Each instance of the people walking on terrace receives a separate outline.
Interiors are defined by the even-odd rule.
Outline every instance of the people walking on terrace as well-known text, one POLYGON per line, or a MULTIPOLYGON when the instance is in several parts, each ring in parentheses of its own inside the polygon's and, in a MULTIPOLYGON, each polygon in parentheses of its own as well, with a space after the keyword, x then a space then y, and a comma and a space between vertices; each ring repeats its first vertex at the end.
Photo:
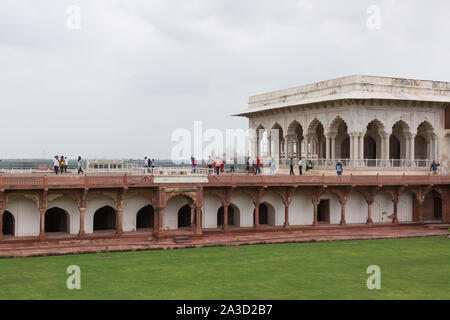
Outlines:
POLYGON ((64 157, 65 162, 64 171, 66 174, 67 172, 68 165, 68 161, 67 157, 64 157))
POLYGON ((212 165, 213 161, 210 155, 208 158, 208 159, 207 163, 208 169, 212 169, 212 165))
POLYGON ((84 174, 84 173, 82 169, 82 159, 79 155, 78 157, 77 164, 77 168, 78 174, 84 174))
POLYGON ((309 160, 307 165, 306 166, 306 172, 308 172, 308 171, 313 169, 313 164, 311 160, 309 160))
POLYGON ((60 173, 62 174, 64 170, 65 165, 64 156, 61 156, 60 159, 60 167, 59 165, 60 173))
POLYGON ((260 160, 258 155, 256 159, 254 174, 255 174, 255 175, 259 173, 260 173, 260 160))
POLYGON ((270 174, 273 175, 277 174, 276 173, 276 165, 274 159, 272 158, 269 163, 270 170, 270 174))
POLYGON ((300 158, 298 163, 299 169, 299 175, 303 175, 302 174, 303 161, 302 158, 300 158))
POLYGON ((145 172, 147 173, 151 172, 150 171, 149 159, 146 157, 144 157, 144 164, 145 172))
POLYGON ((430 167, 430 172, 433 171, 433 174, 437 174, 438 172, 438 168, 440 165, 440 163, 433 160, 433 161, 430 167))
POLYGON ((152 159, 151 162, 150 166, 151 164, 151 173, 153 174, 154 173, 155 163, 155 159, 152 159))
POLYGON ((57 156, 55 156, 53 160, 53 164, 55 173, 56 175, 58 174, 59 166, 60 166, 59 157, 57 156))
POLYGON ((338 176, 342 175, 343 169, 343 167, 341 161, 337 161, 336 167, 336 171, 338 176))
POLYGON ((192 172, 195 173, 196 173, 197 161, 193 155, 191 158, 191 160, 192 172))
POLYGON ((293 170, 294 165, 294 161, 292 156, 290 159, 290 164, 289 162, 290 167, 290 171, 289 175, 295 175, 294 172, 294 168, 293 170))
POLYGON ((248 163, 249 168, 248 173, 253 173, 254 169, 254 163, 252 158, 250 157, 249 156, 248 163))
POLYGON ((216 174, 218 175, 220 174, 220 170, 223 162, 222 161, 221 159, 217 157, 214 161, 215 168, 216 170, 216 174))

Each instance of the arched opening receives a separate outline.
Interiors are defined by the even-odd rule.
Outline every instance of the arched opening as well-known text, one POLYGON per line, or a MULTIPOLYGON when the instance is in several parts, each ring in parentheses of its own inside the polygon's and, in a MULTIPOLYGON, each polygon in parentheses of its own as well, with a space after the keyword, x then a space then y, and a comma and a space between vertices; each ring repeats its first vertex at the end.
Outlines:
POLYGON ((136 229, 144 229, 153 228, 154 216, 154 209, 152 205, 147 205, 139 210, 137 213, 136 218, 136 229))
POLYGON ((367 136, 367 134, 364 138, 364 158, 367 159, 376 159, 377 155, 376 141, 371 136, 367 136))
POLYGON ((288 126, 287 136, 289 143, 288 153, 288 157, 300 158, 302 155, 303 130, 303 129, 299 122, 295 120, 288 126))
POLYGON ((281 126, 277 123, 276 123, 272 126, 270 134, 270 140, 271 156, 274 157, 283 158, 285 155, 285 142, 283 130, 281 126))
MULTIPOLYGON (((217 225, 219 226, 223 226, 224 222, 224 207, 222 206, 218 209, 217 218, 217 225)), ((228 225, 234 225, 234 210, 233 206, 230 205, 228 208, 228 225)))
MULTIPOLYGON (((259 206, 259 224, 262 225, 275 225, 275 211, 273 207, 273 206, 266 202, 262 202, 259 206)), ((255 225, 255 209, 253 212, 253 222, 255 225)))
POLYGON ((309 142, 309 146, 305 144, 305 152, 309 153, 313 158, 320 158, 322 159, 325 158, 326 149, 325 151, 326 139, 324 133, 324 128, 322 124, 318 119, 314 119, 308 127, 307 139, 309 142))
POLYGON ((189 204, 187 204, 185 205, 179 209, 178 214, 178 228, 183 228, 190 227, 191 221, 191 209, 189 204))
POLYGON ((429 192, 425 197, 423 205, 423 218, 425 222, 441 221, 442 219, 442 199, 441 195, 437 192, 433 190, 433 191, 429 192))
POLYGON ((385 134, 384 127, 382 123, 376 119, 370 122, 367 126, 366 131, 364 138, 364 159, 366 159, 366 166, 376 166, 376 159, 382 159, 382 138, 385 134))
POLYGON ((266 156, 268 152, 268 147, 267 132, 264 127, 265 126, 260 125, 256 128, 257 150, 257 155, 261 158, 266 156))
POLYGON ((342 118, 338 116, 331 124, 329 129, 330 137, 333 137, 335 142, 334 145, 334 154, 331 154, 331 157, 337 159, 350 159, 350 137, 347 131, 348 131, 347 124, 342 118))
POLYGON ((414 157, 417 166, 426 166, 430 165, 424 160, 435 160, 434 157, 433 142, 436 136, 432 127, 431 124, 424 120, 418 127, 416 136, 414 142, 414 157))
POLYGON ((15 222, 13 214, 8 211, 4 211, 3 216, 3 225, 2 232, 3 230, 3 235, 9 235, 14 236, 15 234, 15 222))
POLYGON ((94 220, 93 229, 94 231, 107 230, 115 230, 116 228, 116 210, 113 208, 109 206, 104 206, 96 211, 94 215, 94 220))
POLYGON ((398 138, 396 136, 392 135, 391 134, 389 141, 390 154, 389 158, 392 159, 400 159, 400 142, 398 138))
POLYGON ((393 125, 392 129, 392 133, 389 139, 389 158, 392 159, 392 166, 401 166, 403 162, 399 159, 407 159, 408 152, 407 143, 409 141, 408 137, 412 136, 411 135, 408 125, 404 121, 400 120, 393 125))
POLYGON ((55 207, 55 208, 48 209, 45 214, 45 231, 46 233, 57 232, 62 232, 67 233, 69 229, 69 218, 68 212, 60 208, 55 207))

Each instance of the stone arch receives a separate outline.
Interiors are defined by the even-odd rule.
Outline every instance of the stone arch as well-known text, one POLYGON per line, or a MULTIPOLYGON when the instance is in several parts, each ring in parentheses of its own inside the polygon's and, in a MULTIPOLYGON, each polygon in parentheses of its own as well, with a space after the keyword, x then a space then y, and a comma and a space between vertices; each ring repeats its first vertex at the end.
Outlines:
POLYGON ((443 211, 443 203, 441 194, 435 190, 430 190, 425 196, 423 204, 423 216, 424 222, 442 221, 443 214, 442 209, 443 211))
POLYGON ((2 223, 3 227, 2 226, 3 235, 8 236, 15 236, 15 220, 14 216, 11 212, 7 211, 4 211, 3 215, 3 219, 2 223))
POLYGON ((148 196, 138 193, 130 194, 127 198, 124 205, 122 217, 123 231, 126 232, 136 231, 138 227, 137 224, 137 213, 143 208, 149 206, 153 207, 152 200, 148 196))
MULTIPOLYGON (((189 216, 190 214, 190 205, 194 205, 193 204, 192 198, 184 194, 178 194, 169 198, 166 204, 163 215, 163 228, 167 230, 174 230, 178 229, 179 225, 179 217, 180 209, 187 206, 189 209, 189 216)), ((184 208, 183 212, 188 209, 184 208)))
POLYGON ((313 157, 318 158, 325 158, 325 148, 326 142, 325 131, 324 126, 320 120, 315 117, 308 126, 307 134, 306 135, 307 141, 305 144, 305 152, 313 157))
POLYGON ((303 128, 301 124, 296 120, 294 120, 289 124, 286 136, 289 144, 288 145, 288 157, 300 158, 302 154, 302 147, 304 138, 303 135, 303 128))
POLYGON ((370 121, 366 127, 366 132, 364 138, 364 157, 368 166, 376 166, 376 162, 375 159, 381 159, 383 151, 383 138, 386 134, 384 125, 379 119, 375 119, 370 121))
POLYGON ((400 159, 406 159, 408 150, 408 140, 411 136, 411 132, 408 123, 403 120, 398 120, 400 121, 395 122, 392 128, 392 132, 389 138, 389 158, 394 160, 392 164, 395 166, 401 166, 401 162, 400 159))
POLYGON ((46 210, 45 215, 45 233, 59 232, 64 233, 69 233, 70 227, 69 228, 70 218, 69 213, 65 210, 61 208, 57 207, 53 207, 46 210))
POLYGON ((5 210, 9 212, 13 215, 15 222, 15 236, 19 237, 26 236, 38 236, 40 231, 40 213, 35 201, 29 198, 22 194, 12 194, 8 196, 8 201, 5 210), (21 223, 21 221, 25 221, 27 223, 21 223))
POLYGON ((150 204, 141 208, 136 214, 136 230, 153 228, 154 224, 154 210, 153 206, 150 204))
POLYGON ((272 156, 276 156, 280 158, 284 158, 285 154, 285 142, 284 131, 281 125, 277 122, 275 122, 275 124, 271 127, 270 136, 270 144, 271 154, 272 156), (274 136, 275 132, 272 131, 277 130, 278 130, 278 139, 274 136), (275 141, 278 140, 278 143, 275 141))
POLYGON ((330 123, 329 129, 329 133, 330 137, 334 138, 335 144, 335 155, 334 155, 336 159, 350 159, 350 137, 348 133, 348 126, 345 120, 339 116, 335 116, 337 117, 330 123))
MULTIPOLYGON (((276 220, 276 215, 275 208, 269 203, 265 201, 264 201, 259 204, 259 224, 262 225, 268 225, 275 226, 276 220)), ((253 224, 255 224, 255 210, 253 210, 253 224)))
MULTIPOLYGON (((240 214, 239 209, 235 204, 231 203, 228 208, 228 225, 231 226, 239 226, 240 220, 240 214)), ((224 221, 224 206, 222 206, 218 209, 217 214, 217 225, 218 227, 223 225, 224 221)))
MULTIPOLYGON (((231 202, 238 208, 239 212, 239 227, 253 227, 253 216, 252 216, 254 209, 254 205, 252 195, 244 189, 243 191, 236 191, 238 190, 232 192, 231 202)), ((237 221, 233 221, 236 223, 237 225, 237 221)))
POLYGON ((419 160, 415 162, 420 166, 424 166, 428 165, 423 161, 419 161, 422 160, 430 159, 434 158, 433 142, 436 136, 433 126, 427 121, 423 121, 418 125, 417 129, 417 133, 414 139, 414 159, 419 160))
POLYGON ((191 224, 191 206, 188 204, 186 204, 179 209, 177 215, 177 227, 178 229, 183 228, 189 228, 191 224))
POLYGON ((93 232, 97 231, 116 230, 117 224, 117 218, 116 209, 108 205, 106 205, 96 210, 93 217, 93 232))

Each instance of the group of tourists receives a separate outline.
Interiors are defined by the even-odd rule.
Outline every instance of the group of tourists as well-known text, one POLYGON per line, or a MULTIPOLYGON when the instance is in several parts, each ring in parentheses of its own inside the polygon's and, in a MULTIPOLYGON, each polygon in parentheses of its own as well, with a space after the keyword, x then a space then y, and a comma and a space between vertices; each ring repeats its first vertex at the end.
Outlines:
POLYGON ((249 156, 246 162, 246 171, 247 175, 253 173, 254 175, 262 173, 261 172, 261 168, 262 164, 260 158, 257 156, 255 160, 250 157, 249 156))
MULTIPOLYGON (((303 175, 303 168, 304 162, 303 158, 300 158, 298 162, 299 174, 299 175, 303 175)), ((291 157, 290 160, 289 164, 290 168, 290 175, 295 175, 294 171, 294 167, 295 165, 293 157, 291 157)), ((308 171, 313 169, 314 167, 312 160, 308 160, 306 163, 305 168, 306 170, 304 171, 308 172, 308 171)))
MULTIPOLYGON (((67 172, 69 162, 68 158, 64 156, 60 156, 56 155, 53 160, 53 165, 55 174, 57 175, 58 173, 62 174, 67 172)), ((77 170, 78 174, 83 174, 84 172, 82 169, 82 159, 79 155, 77 161, 77 170)))
POLYGON ((144 160, 144 166, 146 170, 147 173, 154 173, 155 163, 155 159, 150 159, 149 157, 145 157, 144 160))
MULTIPOLYGON (((206 166, 207 164, 208 169, 213 170, 218 175, 225 172, 225 164, 226 164, 225 160, 219 157, 215 157, 214 161, 210 155, 208 159, 206 166)), ((234 160, 232 159, 230 163, 230 170, 227 172, 234 173, 235 171, 234 160)))

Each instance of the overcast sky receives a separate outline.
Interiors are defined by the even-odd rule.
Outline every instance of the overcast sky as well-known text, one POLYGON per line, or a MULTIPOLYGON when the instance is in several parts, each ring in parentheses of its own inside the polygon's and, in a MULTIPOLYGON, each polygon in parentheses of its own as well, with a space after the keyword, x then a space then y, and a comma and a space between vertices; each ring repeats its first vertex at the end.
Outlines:
POLYGON ((0 158, 26 158, 59 155, 90 157, 139 158, 145 157, 168 158, 175 143, 170 141, 172 131, 178 128, 193 130, 193 120, 202 120, 205 128, 248 128, 248 120, 229 116, 246 108, 249 96, 260 93, 353 74, 361 74, 450 81, 450 18, 450 1, 424 1, 398 0, 386 1, 228 0, 167 0, 129 1, 0 0, 0 137, 1 141, 0 158), (372 4, 380 8, 380 29, 368 29, 367 20, 374 15, 366 11, 372 4), (73 11, 66 12, 72 4, 80 8, 80 29, 71 29, 74 25, 73 11))

